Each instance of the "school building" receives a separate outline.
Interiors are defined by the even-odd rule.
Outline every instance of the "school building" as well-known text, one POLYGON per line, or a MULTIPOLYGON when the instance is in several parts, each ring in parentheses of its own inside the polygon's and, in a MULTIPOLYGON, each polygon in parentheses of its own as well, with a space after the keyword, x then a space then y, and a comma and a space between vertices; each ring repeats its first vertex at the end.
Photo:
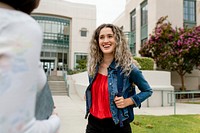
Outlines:
POLYGON ((89 44, 93 31, 96 27, 96 5, 80 4, 76 3, 68 2, 64 0, 42 0, 39 6, 31 15, 41 26, 44 33, 44 39, 42 47, 41 58, 42 63, 45 70, 50 69, 53 71, 62 70, 73 69, 76 67, 78 59, 83 59, 87 58, 89 44))

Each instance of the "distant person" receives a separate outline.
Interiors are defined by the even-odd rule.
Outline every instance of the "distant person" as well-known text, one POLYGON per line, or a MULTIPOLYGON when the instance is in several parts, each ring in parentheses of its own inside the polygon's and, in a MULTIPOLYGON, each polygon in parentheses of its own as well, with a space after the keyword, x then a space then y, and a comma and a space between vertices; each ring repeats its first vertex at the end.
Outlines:
POLYGON ((141 103, 145 100, 152 95, 152 90, 147 82, 144 78, 141 72, 137 67, 137 62, 134 60, 130 51, 124 35, 120 28, 112 24, 102 24, 95 30, 93 36, 91 40, 89 62, 88 61, 89 84, 86 91, 86 119, 89 113, 88 123, 86 129, 86 133, 132 133, 131 128, 129 123, 134 120, 133 107, 141 107, 141 103), (134 86, 136 84, 140 91, 137 95, 134 86))
POLYGON ((46 120, 40 121, 35 119, 35 114, 36 94, 39 88, 40 89, 45 85, 46 79, 40 80, 39 76, 41 71, 38 64, 40 60, 40 55, 43 38, 42 30, 37 22, 29 15, 39 4, 39 0, 0 0, 0 133, 57 133, 60 125, 60 119, 54 111, 51 116, 46 120))

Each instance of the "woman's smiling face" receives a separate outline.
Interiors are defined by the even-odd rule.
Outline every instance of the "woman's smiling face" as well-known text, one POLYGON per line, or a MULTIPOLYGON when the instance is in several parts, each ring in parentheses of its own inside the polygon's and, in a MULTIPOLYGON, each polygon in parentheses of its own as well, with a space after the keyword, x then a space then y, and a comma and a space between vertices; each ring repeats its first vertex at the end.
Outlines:
POLYGON ((113 54, 116 47, 116 42, 114 34, 111 28, 105 27, 103 28, 102 28, 100 32, 99 36, 98 40, 99 38, 99 46, 101 50, 103 53, 104 54, 113 54))

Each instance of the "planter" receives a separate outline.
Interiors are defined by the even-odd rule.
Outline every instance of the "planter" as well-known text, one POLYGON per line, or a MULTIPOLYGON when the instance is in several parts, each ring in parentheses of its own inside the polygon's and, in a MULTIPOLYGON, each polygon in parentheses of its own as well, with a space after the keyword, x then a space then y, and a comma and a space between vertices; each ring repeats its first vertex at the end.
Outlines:
MULTIPOLYGON (((170 72, 162 71, 148 71, 146 70, 142 72, 145 78, 148 82, 153 90, 153 93, 151 97, 142 103, 142 106, 145 107, 155 107, 166 106, 170 106, 172 105, 173 97, 171 93, 172 92, 174 91, 174 87, 171 84, 171 74, 170 72)), ((76 93, 83 101, 84 97, 84 93, 89 83, 88 82, 88 76, 87 72, 84 72, 82 73, 71 75, 71 80, 74 82, 70 82, 70 92, 73 92, 76 93)), ((137 93, 139 92, 137 88, 137 93)))

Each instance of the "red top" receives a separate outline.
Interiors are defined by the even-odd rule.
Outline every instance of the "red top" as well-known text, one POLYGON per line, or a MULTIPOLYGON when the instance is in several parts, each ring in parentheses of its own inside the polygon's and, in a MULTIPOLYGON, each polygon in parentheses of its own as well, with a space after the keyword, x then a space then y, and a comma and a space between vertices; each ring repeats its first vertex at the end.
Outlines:
POLYGON ((108 86, 108 80, 107 76, 103 75, 99 73, 98 73, 96 78, 92 85, 92 90, 91 88, 92 96, 92 105, 90 111, 91 114, 96 117, 100 119, 107 118, 111 118, 112 116, 110 109, 109 97, 108 86))

